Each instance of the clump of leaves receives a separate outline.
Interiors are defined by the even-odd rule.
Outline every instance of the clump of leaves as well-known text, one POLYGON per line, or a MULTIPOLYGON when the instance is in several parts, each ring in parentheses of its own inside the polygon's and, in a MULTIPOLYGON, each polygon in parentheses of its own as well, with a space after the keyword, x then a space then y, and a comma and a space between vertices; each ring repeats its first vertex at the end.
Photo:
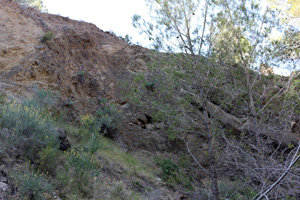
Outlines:
POLYGON ((46 32, 43 36, 42 35, 41 42, 44 43, 48 41, 51 41, 52 40, 54 35, 53 32, 49 31, 50 32, 46 32))
POLYGON ((176 173, 178 172, 178 166, 173 162, 172 162, 170 158, 166 159, 156 159, 157 166, 158 164, 162 169, 162 177, 163 181, 167 181, 170 177, 176 177, 176 173))

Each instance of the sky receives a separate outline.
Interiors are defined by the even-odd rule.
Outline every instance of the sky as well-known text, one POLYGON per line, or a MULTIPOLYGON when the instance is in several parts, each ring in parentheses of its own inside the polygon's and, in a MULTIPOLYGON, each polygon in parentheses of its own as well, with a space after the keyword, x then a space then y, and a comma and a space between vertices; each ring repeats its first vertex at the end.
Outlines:
POLYGON ((127 34, 132 37, 132 41, 135 43, 139 42, 140 44, 145 38, 139 35, 137 30, 132 25, 132 19, 131 19, 134 14, 138 14, 142 16, 146 16, 148 12, 148 8, 144 0, 78 0, 43 0, 43 4, 48 9, 48 13, 61 15, 73 19, 93 23, 99 28, 105 31, 112 31, 118 35, 122 35, 123 37, 127 34))

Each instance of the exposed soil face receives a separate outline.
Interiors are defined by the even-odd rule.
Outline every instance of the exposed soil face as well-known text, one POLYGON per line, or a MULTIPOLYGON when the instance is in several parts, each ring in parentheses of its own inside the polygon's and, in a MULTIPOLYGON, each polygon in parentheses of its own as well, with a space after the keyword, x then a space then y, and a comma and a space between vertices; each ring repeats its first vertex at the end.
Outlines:
MULTIPOLYGON (((64 17, 39 12, 34 9, 21 6, 11 1, 0 1, 0 19, 1 23, 0 48, 0 93, 4 94, 9 97, 18 97, 31 96, 36 88, 43 89, 49 89, 53 91, 59 92, 61 100, 61 107, 70 101, 75 102, 71 107, 70 117, 76 120, 82 114, 94 111, 96 104, 96 99, 99 95, 120 103, 121 92, 117 84, 130 78, 132 74, 146 69, 146 61, 149 60, 147 50, 139 46, 130 46, 124 41, 113 35, 101 30, 94 25, 89 23, 72 20, 64 17), (54 37, 43 42, 41 40, 44 35, 51 32, 54 37)), ((129 135, 133 132, 136 133, 140 126, 136 124, 134 131, 130 131, 132 125, 127 125, 132 121, 136 121, 135 110, 127 109, 127 115, 122 132, 129 135)), ((134 143, 127 140, 129 146, 134 143)))

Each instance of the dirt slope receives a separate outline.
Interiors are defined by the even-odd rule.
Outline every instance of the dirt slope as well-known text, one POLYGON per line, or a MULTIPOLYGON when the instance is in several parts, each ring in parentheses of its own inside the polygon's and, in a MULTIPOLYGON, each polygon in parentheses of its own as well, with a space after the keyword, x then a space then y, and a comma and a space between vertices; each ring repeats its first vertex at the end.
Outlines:
MULTIPOLYGON (((73 20, 63 17, 40 12, 33 9, 21 6, 11 1, 2 1, 0 3, 0 19, 1 23, 0 30, 0 94, 4 94, 9 97, 15 97, 31 96, 36 88, 43 89, 50 89, 60 93, 62 107, 69 102, 74 102, 69 110, 71 109, 70 118, 74 119, 78 119, 79 115, 89 112, 95 109, 97 96, 101 96, 110 99, 116 102, 120 102, 121 91, 116 84, 120 81, 127 80, 132 74, 145 69, 145 62, 149 59, 147 55, 147 50, 139 46, 132 46, 115 36, 101 30, 92 24, 73 20), (40 42, 44 34, 50 32, 53 34, 53 38, 45 42, 40 42)), ((137 142, 129 140, 138 138, 137 135, 132 136, 132 132, 136 133, 143 129, 137 124, 137 119, 134 115, 137 110, 127 110, 126 125, 131 123, 130 127, 124 126, 123 132, 129 135, 127 143, 130 145, 137 142), (132 123, 137 126, 135 131, 132 131, 132 123)))
POLYGON ((1 33, 0 38, 0 59, 1 93, 8 89, 13 94, 25 94, 31 91, 32 85, 36 85, 43 88, 51 89, 60 91, 63 98, 73 97, 76 101, 82 98, 91 98, 100 95, 104 95, 115 98, 119 96, 116 85, 116 81, 127 73, 143 69, 145 65, 144 58, 145 50, 137 46, 130 46, 125 42, 113 35, 104 32, 92 24, 71 20, 67 18, 39 12, 31 8, 21 7, 14 2, 6 1, 0 1, 0 20, 2 23, 0 29, 1 33), (53 39, 44 43, 40 42, 42 37, 46 32, 53 32, 53 39))

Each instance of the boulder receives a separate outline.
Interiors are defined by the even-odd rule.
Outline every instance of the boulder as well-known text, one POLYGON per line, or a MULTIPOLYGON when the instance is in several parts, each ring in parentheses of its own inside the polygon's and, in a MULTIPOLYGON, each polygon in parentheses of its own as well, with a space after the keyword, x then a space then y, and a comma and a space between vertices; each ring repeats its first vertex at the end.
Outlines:
POLYGON ((62 129, 63 128, 58 128, 57 133, 58 131, 58 138, 60 142, 60 148, 58 148, 62 151, 65 151, 69 149, 71 146, 69 140, 67 139, 67 135, 66 130, 62 129))

